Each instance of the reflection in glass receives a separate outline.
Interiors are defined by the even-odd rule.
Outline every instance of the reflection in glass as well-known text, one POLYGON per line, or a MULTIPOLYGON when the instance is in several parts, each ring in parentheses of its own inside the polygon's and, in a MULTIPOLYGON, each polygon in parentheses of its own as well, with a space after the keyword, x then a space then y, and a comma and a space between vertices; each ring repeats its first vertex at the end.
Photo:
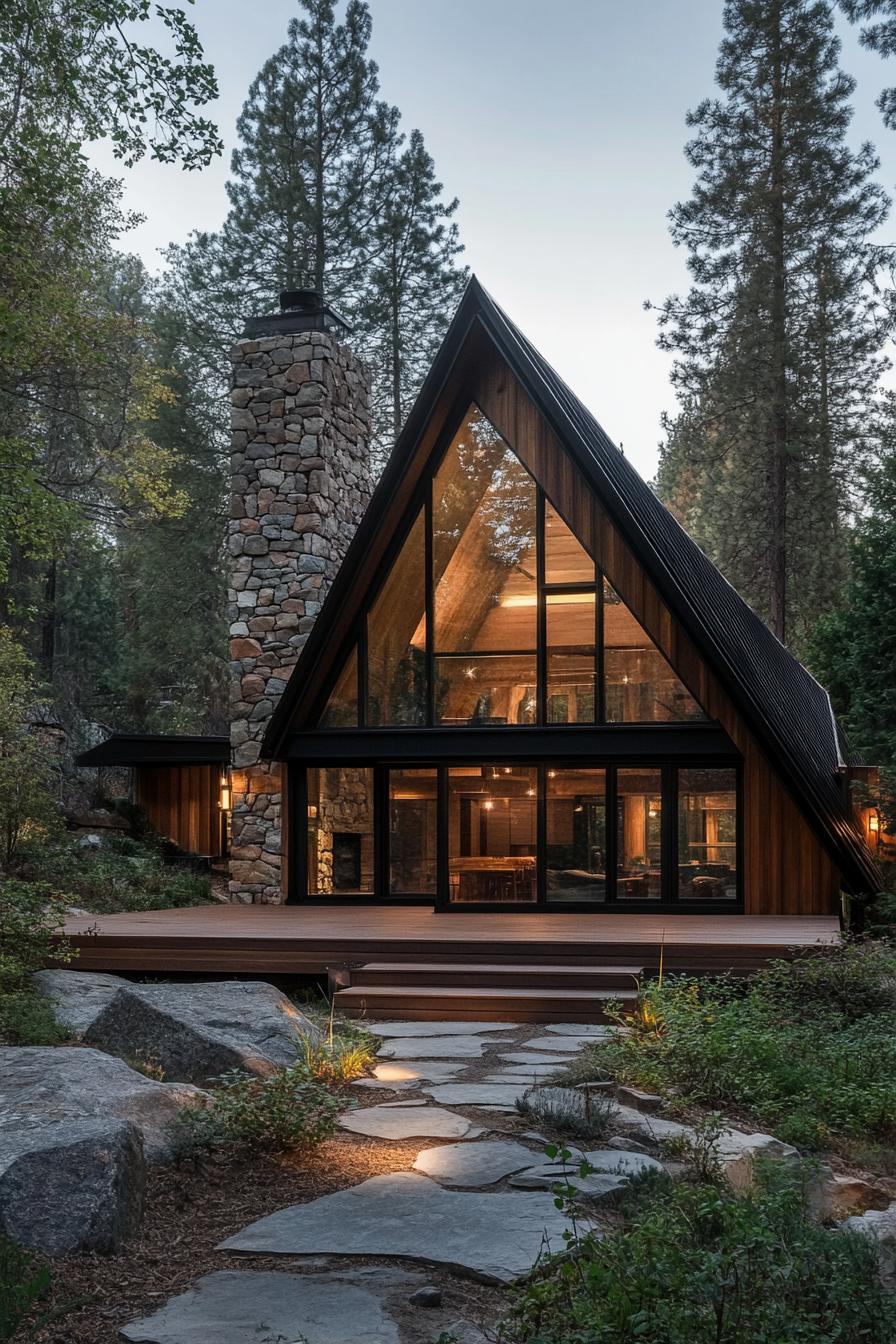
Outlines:
POLYGON ((424 584, 424 518, 421 511, 369 612, 367 627, 368 688, 367 693, 367 722, 369 726, 406 725, 424 724, 426 720, 426 691, 425 668, 426 634, 424 584))
POLYGON ((308 894, 331 896, 374 894, 374 840, 373 829, 374 809, 373 772, 370 768, 348 767, 328 767, 308 769, 307 827, 308 853, 308 894))
POLYGON ((593 583, 595 579, 594 561, 548 500, 544 502, 544 548, 545 582, 550 585, 568 586, 572 584, 593 583))
POLYGON ((546 897, 549 902, 603 902, 606 898, 606 802, 605 771, 601 769, 558 768, 546 770, 546 897))
POLYGON ((349 655, 324 709, 320 722, 321 728, 358 727, 358 657, 356 646, 349 655))
POLYGON ((533 767, 505 766, 452 767, 448 772, 448 850, 449 898, 452 903, 530 903, 536 901, 537 773, 533 767))
POLYGON ((733 769, 681 769, 678 776, 678 887, 680 900, 724 900, 737 898, 737 825, 736 774, 733 769))
POLYGON ((596 603, 595 592, 581 593, 548 593, 546 597, 547 684, 546 697, 546 715, 548 723, 593 723, 595 719, 596 683, 595 636, 596 603))
POLYGON ((436 895, 437 770, 429 768, 410 767, 389 770, 389 895, 436 895))
POLYGON ((535 653, 489 657, 473 654, 437 658, 435 666, 435 707, 436 723, 444 725, 527 725, 535 722, 537 710, 535 653))
POLYGON ((488 420, 473 407, 450 446, 432 482, 435 649, 440 653, 534 651, 536 642, 536 489, 534 481, 488 420))
POLYGON ((685 721, 705 718, 703 711, 676 675, 663 655, 611 586, 604 580, 604 661, 606 721, 637 723, 685 721))
POLYGON ((657 769, 624 768, 617 771, 617 900, 659 900, 661 896, 661 846, 662 802, 661 771, 657 769))

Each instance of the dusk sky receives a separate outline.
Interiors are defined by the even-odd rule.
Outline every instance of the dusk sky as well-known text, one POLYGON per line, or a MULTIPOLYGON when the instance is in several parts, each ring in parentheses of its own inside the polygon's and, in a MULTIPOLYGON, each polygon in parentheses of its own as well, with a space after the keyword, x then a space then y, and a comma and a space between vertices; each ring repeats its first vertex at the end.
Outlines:
MULTIPOLYGON (((721 29, 721 0, 556 0, 547 7, 542 0, 372 0, 372 56, 379 65, 383 97, 401 108, 404 128, 420 127, 448 196, 460 197, 458 220, 468 265, 648 477, 654 473, 661 412, 675 407, 668 380, 669 358, 655 349, 655 319, 642 305, 686 284, 684 258, 668 238, 666 214, 673 202, 689 193, 692 175, 683 155, 686 110, 713 92, 713 71, 721 29)), ((271 0, 247 7, 244 0, 198 0, 191 13, 219 79, 222 96, 212 110, 226 142, 226 155, 200 174, 148 163, 124 172, 102 145, 93 156, 102 167, 126 178, 125 205, 146 215, 146 222, 122 240, 155 271, 160 265, 159 249, 197 229, 215 230, 227 212, 225 189, 235 122, 251 80, 264 60, 282 44, 296 0, 271 0)), ((896 186, 896 135, 883 129, 874 101, 884 83, 896 83, 896 67, 859 48, 854 30, 843 24, 843 67, 858 78, 852 139, 872 139, 882 157, 880 180, 889 192, 896 186)), ((883 236, 896 235, 896 223, 889 221, 883 236)))

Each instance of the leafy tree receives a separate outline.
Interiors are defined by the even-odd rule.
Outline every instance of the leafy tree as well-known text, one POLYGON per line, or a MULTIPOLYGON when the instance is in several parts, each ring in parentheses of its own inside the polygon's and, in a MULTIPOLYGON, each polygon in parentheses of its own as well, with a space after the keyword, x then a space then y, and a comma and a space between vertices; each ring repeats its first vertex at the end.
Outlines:
POLYGON ((16 858, 21 843, 29 827, 48 828, 55 823, 57 812, 53 798, 54 765, 52 748, 42 735, 40 723, 41 709, 33 667, 6 627, 0 627, 0 871, 9 870, 16 858))
POLYGON ((853 151, 846 143, 854 81, 839 70, 830 6, 820 0, 728 0, 716 77, 723 97, 703 101, 687 119, 696 132, 685 151, 698 176, 692 197, 674 207, 670 216, 673 241, 686 248, 693 284, 686 296, 673 295, 659 308, 660 346, 677 354, 672 377, 684 404, 680 419, 669 425, 657 484, 665 498, 687 504, 688 521, 697 539, 780 637, 799 649, 846 566, 846 523, 851 504, 850 479, 868 447, 868 410, 883 363, 880 351, 886 332, 883 307, 872 283, 881 256, 870 240, 890 204, 873 178, 878 163, 870 144, 853 151))

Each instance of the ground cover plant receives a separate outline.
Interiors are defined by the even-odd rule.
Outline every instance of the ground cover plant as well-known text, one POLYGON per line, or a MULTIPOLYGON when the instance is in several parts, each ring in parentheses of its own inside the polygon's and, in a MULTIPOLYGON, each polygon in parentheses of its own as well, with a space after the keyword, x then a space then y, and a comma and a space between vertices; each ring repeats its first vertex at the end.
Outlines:
POLYGON ((812 1149, 858 1141, 888 1143, 896 1136, 896 952, 887 942, 847 942, 838 948, 770 966, 745 983, 731 978, 699 981, 680 977, 644 987, 636 1013, 622 1019, 631 1031, 588 1050, 571 1075, 575 1081, 612 1075, 623 1082, 672 1094, 675 1103, 728 1111, 797 1145, 812 1149))
POLYGON ((862 1236, 824 1230, 807 1215, 802 1173, 781 1166, 760 1168, 754 1188, 740 1197, 721 1185, 652 1177, 636 1180, 621 1207, 622 1225, 601 1237, 589 1230, 572 1234, 571 1246, 539 1267, 515 1299, 500 1338, 508 1344, 783 1344, 889 1344, 896 1335, 896 1302, 879 1282, 874 1247, 862 1236))
POLYGON ((44 840, 23 846, 21 873, 24 878, 48 884, 55 892, 63 893, 67 904, 99 914, 201 905, 211 901, 210 877, 191 869, 166 863, 162 844, 150 834, 141 839, 118 831, 103 836, 99 848, 80 845, 75 837, 66 835, 53 841, 44 840))
POLYGON ((216 1152, 228 1156, 236 1156, 248 1150, 273 1152, 294 1149, 312 1150, 336 1132, 338 1116, 345 1103, 324 1084, 312 1077, 301 1060, 294 1065, 277 1071, 268 1078, 259 1078, 235 1069, 223 1075, 210 1091, 209 1105, 184 1108, 171 1124, 172 1147, 179 1159, 194 1159, 216 1152))
POLYGON ((52 959, 63 962, 71 959, 72 951, 62 934, 64 905, 46 885, 0 878, 0 1044, 35 1045, 55 1044, 65 1038, 65 1032, 57 1026, 49 1001, 34 990, 29 976, 52 959))

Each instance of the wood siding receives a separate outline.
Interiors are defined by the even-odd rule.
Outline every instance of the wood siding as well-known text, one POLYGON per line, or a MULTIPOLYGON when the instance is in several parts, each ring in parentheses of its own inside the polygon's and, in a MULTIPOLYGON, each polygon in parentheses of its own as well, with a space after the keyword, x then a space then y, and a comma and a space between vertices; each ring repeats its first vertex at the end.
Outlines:
POLYGON ((680 678, 712 719, 720 722, 743 755, 743 888, 746 915, 831 915, 839 909, 840 875, 830 855, 804 817, 732 701, 685 632, 673 618, 647 574, 592 493, 579 481, 577 470, 563 446, 510 371, 492 351, 489 358, 480 361, 471 376, 471 394, 543 488, 545 493, 605 572, 610 582, 659 646, 680 678))
POLYGON ((221 766, 201 764, 197 765, 135 766, 136 801, 145 812, 156 831, 186 853, 217 858, 223 854, 221 813, 219 805, 221 766))

